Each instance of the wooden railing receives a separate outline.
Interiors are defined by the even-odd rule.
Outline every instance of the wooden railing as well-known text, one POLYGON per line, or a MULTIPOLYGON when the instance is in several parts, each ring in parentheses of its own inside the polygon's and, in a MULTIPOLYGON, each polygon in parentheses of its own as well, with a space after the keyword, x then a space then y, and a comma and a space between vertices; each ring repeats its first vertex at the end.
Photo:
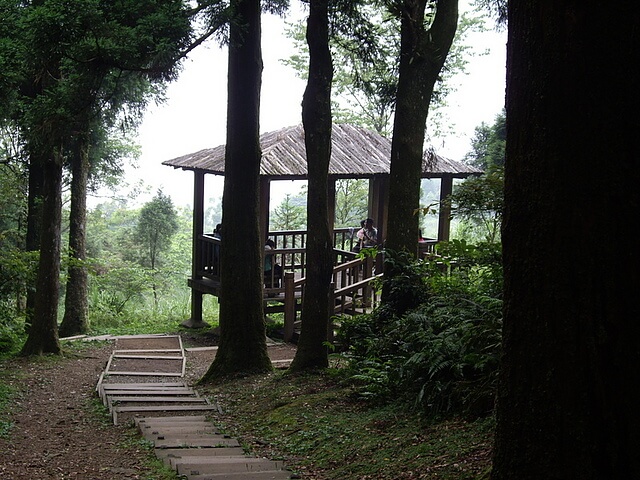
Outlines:
MULTIPOLYGON (((285 330, 285 341, 293 339, 295 322, 303 300, 306 272, 306 231, 286 231, 270 232, 269 237, 274 241, 276 248, 268 251, 271 256, 271 264, 280 266, 266 273, 264 278, 265 312, 284 312, 285 330)), ((332 296, 330 300, 334 315, 349 314, 370 309, 378 304, 379 298, 378 293, 371 287, 372 281, 382 275, 375 272, 375 265, 381 265, 380 258, 376 259, 369 257, 361 258, 351 251, 355 236, 354 229, 337 229, 334 233, 335 249, 335 265, 332 277, 332 296)), ((220 274, 220 250, 222 246, 221 240, 204 233, 197 238, 200 257, 196 259, 195 271, 197 275, 211 280, 219 288, 220 274)), ((436 241, 429 239, 418 243, 418 254, 420 258, 434 252, 436 241)))
MULTIPOLYGON (((273 255, 273 263, 282 266, 282 272, 293 271, 297 277, 304 277, 306 273, 306 248, 307 232, 299 230, 269 232, 269 237, 274 241, 276 248, 269 253, 273 255)), ((196 259, 196 273, 207 278, 218 279, 220 270, 220 256, 221 240, 207 234, 202 234, 198 239, 201 258, 196 259)), ((353 245, 358 242, 355 238, 355 229, 342 228, 334 230, 334 250, 336 254, 336 265, 354 259, 356 255, 352 251, 353 245)), ((417 250, 419 259, 428 254, 434 253, 437 241, 433 238, 418 242, 417 250)), ((269 282, 271 286, 276 282, 269 282)))
POLYGON ((198 237, 199 246, 198 250, 201 258, 195 258, 195 271, 197 275, 207 278, 215 279, 219 279, 220 271, 220 256, 221 240, 212 236, 212 235, 203 234, 198 237))
MULTIPOLYGON (((377 278, 382 277, 381 273, 376 275, 374 271, 374 259, 370 257, 358 258, 336 265, 333 270, 329 302, 332 316, 347 314, 351 315, 358 312, 363 312, 376 306, 380 302, 379 294, 372 286, 372 282, 377 278)), ((293 339, 297 314, 303 301, 306 278, 295 278, 293 272, 286 272, 284 276, 284 293, 283 297, 284 309, 284 340, 289 342, 293 339)), ((329 328, 330 335, 333 329, 329 328)))
MULTIPOLYGON (((284 292, 282 281, 285 272, 294 272, 296 278, 304 277, 306 273, 306 231, 284 231, 280 232, 274 232, 268 237, 274 240, 276 248, 268 251, 271 258, 272 265, 279 265, 279 269, 272 269, 269 277, 265 276, 265 284, 272 286, 266 289, 265 294, 276 294, 284 292)), ((203 234, 196 240, 201 244, 197 247, 201 255, 196 260, 195 271, 197 275, 219 282, 220 268, 220 251, 222 244, 221 240, 208 234, 203 234)), ((335 258, 335 263, 339 264, 352 259, 356 256, 350 249, 334 248, 335 258)), ((348 229, 342 229, 336 233, 341 242, 340 246, 349 246, 348 229)))
MULTIPOLYGON (((307 234, 307 230, 285 230, 283 231, 275 231, 269 232, 268 237, 273 240, 277 248, 306 248, 307 234)), ((333 230, 333 244, 336 249, 347 251, 352 251, 353 247, 357 242, 356 234, 357 228, 338 228, 333 230)))

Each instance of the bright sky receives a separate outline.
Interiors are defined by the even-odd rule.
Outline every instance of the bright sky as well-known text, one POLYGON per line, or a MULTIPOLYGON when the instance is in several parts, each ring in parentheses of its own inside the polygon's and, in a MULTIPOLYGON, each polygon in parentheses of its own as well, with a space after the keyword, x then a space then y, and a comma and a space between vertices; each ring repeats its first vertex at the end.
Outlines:
MULTIPOLYGON (((128 170, 126 181, 131 185, 141 178, 150 188, 150 195, 138 199, 142 202, 148 201, 159 188, 171 196, 176 207, 193 203, 193 174, 161 165, 162 161, 225 143, 227 87, 227 51, 213 43, 197 48, 187 60, 179 79, 168 87, 166 103, 149 108, 139 131, 138 140, 142 150, 138 170, 128 170)), ((432 139, 436 152, 449 158, 460 159, 468 152, 475 128, 482 122, 491 123, 504 106, 506 42, 506 33, 490 32, 472 35, 469 42, 479 52, 489 48, 489 54, 471 59, 467 74, 454 79, 459 89, 449 97, 446 113, 456 132, 454 136, 432 139)), ((272 15, 263 15, 263 58, 264 66, 261 99, 261 132, 267 132, 301 123, 301 103, 306 82, 296 77, 292 69, 281 64, 281 60, 293 54, 292 41, 284 35, 284 20, 272 15)), ((281 188, 272 188, 272 205, 276 205, 286 193, 297 193, 300 187, 290 182, 278 182, 281 188)), ((222 195, 222 180, 208 174, 206 188, 207 196, 218 197, 222 195)))

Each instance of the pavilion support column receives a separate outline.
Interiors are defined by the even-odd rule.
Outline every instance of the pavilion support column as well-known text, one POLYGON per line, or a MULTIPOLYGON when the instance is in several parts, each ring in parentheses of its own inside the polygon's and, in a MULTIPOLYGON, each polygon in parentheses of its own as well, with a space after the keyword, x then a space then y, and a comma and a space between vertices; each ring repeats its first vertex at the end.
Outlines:
MULTIPOLYGON (((328 186, 327 184, 328 194, 328 223, 330 232, 334 232, 335 222, 336 196, 336 177, 329 177, 328 186)), ((335 241, 335 237, 333 240, 335 241)))
POLYGON ((438 231, 438 241, 448 241, 450 237, 451 209, 450 205, 447 199, 452 193, 453 189, 453 177, 450 175, 445 175, 441 178, 440 199, 438 231))
MULTIPOLYGON (((199 238, 204 232, 204 180, 205 172, 202 170, 194 170, 194 196, 192 242, 192 282, 197 282, 203 278, 199 273, 202 259, 202 243, 199 238)), ((203 321, 203 293, 192 286, 191 291, 191 317, 182 323, 183 326, 189 328, 198 328, 209 327, 209 324, 203 321)))
POLYGON ((260 225, 259 225, 262 241, 265 242, 269 233, 269 221, 270 199, 270 177, 260 176, 259 192, 260 210, 260 225))
POLYGON ((386 233, 388 217, 388 174, 376 175, 369 180, 369 204, 368 209, 370 218, 374 219, 374 224, 378 232, 378 239, 379 243, 383 243, 386 237, 386 233))

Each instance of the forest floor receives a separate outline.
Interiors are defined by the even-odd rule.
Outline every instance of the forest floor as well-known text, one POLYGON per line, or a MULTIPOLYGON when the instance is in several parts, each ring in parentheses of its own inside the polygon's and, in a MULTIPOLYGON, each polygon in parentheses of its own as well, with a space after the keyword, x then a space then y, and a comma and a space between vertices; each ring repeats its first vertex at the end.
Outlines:
MULTIPOLYGON (((304 480, 381 480, 410 479, 473 480, 489 478, 493 424, 491 418, 470 422, 459 419, 430 423, 416 415, 392 406, 373 407, 356 398, 352 387, 343 383, 329 371, 308 375, 291 375, 276 369, 273 373, 242 378, 215 385, 194 387, 221 407, 222 413, 211 419, 220 430, 238 439, 248 452, 269 458, 281 460, 304 480)), ((114 426, 108 411, 97 398, 95 387, 114 347, 113 341, 87 342, 64 343, 65 356, 0 359, 0 478, 16 480, 74 479, 91 480, 176 480, 176 475, 156 458, 151 447, 130 423, 114 426)), ((212 349, 189 351, 189 347, 212 345, 211 340, 182 332, 183 344, 187 348, 186 381, 193 386, 205 373, 216 354, 212 349)), ((271 360, 289 360, 295 355, 295 345, 278 343, 268 346, 271 360)))
MULTIPOLYGON (((64 357, 50 356, 24 358, 20 357, 0 361, 0 389, 5 389, 5 405, 0 410, 0 478, 15 480, 75 479, 90 480, 145 479, 152 480, 176 478, 172 470, 164 469, 147 444, 131 424, 113 425, 110 416, 97 397, 95 387, 115 344, 111 341, 87 342, 63 343, 65 351, 64 357)), ((205 372, 215 355, 215 351, 187 352, 186 380, 192 384, 205 372)), ((295 346, 279 344, 268 347, 273 360, 291 359, 295 353, 295 346)), ((187 337, 185 347, 190 345, 187 337)))

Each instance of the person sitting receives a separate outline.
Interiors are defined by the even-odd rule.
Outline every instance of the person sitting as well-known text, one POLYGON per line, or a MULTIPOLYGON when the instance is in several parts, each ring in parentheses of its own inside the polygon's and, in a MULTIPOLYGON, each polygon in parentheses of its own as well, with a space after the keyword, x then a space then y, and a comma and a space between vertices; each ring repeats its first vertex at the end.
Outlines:
POLYGON ((361 228, 356 232, 356 234, 357 242, 352 246, 352 250, 351 251, 355 253, 359 253, 362 247, 362 239, 366 220, 362 220, 360 223, 361 228))
POLYGON ((264 282, 266 288, 280 288, 280 286, 282 275, 282 266, 274 262, 274 254, 269 252, 277 247, 272 239, 267 239, 265 245, 264 268, 264 282))
POLYGON ((213 238, 218 240, 220 243, 217 242, 213 244, 213 256, 211 268, 213 275, 220 275, 220 245, 222 238, 222 224, 218 223, 215 228, 213 232, 213 238))
POLYGON ((360 248, 372 248, 378 246, 377 233, 377 229, 373 227, 374 223, 372 218, 367 218, 364 222, 363 228, 358 231, 357 235, 360 240, 360 248))

